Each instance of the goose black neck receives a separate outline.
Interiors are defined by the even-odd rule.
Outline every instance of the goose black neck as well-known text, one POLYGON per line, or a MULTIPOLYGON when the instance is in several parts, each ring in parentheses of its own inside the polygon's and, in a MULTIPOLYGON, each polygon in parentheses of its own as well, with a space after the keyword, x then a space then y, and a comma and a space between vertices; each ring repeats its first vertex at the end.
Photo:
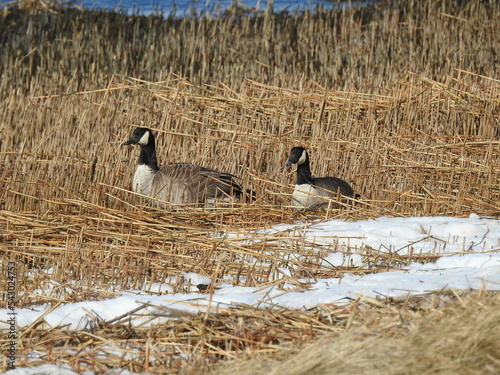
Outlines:
POLYGON ((156 153, 155 148, 155 141, 152 135, 150 133, 148 144, 141 146, 141 150, 139 158, 139 164, 147 165, 148 166, 155 171, 159 170, 156 153))
POLYGON ((297 185, 308 184, 312 184, 313 180, 312 175, 310 169, 309 160, 307 157, 305 162, 297 166, 297 185))

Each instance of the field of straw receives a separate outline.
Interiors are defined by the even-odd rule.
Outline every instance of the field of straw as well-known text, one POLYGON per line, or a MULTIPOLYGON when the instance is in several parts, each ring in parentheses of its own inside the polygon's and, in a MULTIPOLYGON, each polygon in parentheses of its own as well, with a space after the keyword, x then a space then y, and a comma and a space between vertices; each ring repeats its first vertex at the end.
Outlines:
MULTIPOLYGON (((294 241, 284 252, 279 240, 262 250, 261 245, 222 242, 217 234, 315 218, 364 219, 382 216, 483 215, 497 218, 500 212, 500 4, 496 1, 413 1, 409 0, 338 12, 293 13, 251 12, 235 7, 220 16, 203 18, 147 17, 84 11, 47 2, 10 3, 0 15, 0 291, 5 290, 7 261, 16 262, 18 308, 110 298, 119 290, 141 288, 145 282, 169 283, 170 278, 189 271, 219 279, 232 275, 237 285, 254 286, 285 283, 275 273, 291 251, 302 254, 299 272, 289 280, 338 276, 353 269, 336 269, 326 274, 318 265, 326 249, 294 241), (193 162, 238 175, 244 187, 255 191, 256 201, 221 208, 156 211, 130 190, 139 150, 121 146, 138 124, 156 130, 159 162, 193 162), (290 148, 299 144, 309 150, 314 175, 334 175, 347 180, 361 197, 356 207, 339 207, 317 212, 296 213, 289 205, 296 174, 284 166, 290 148), (251 266, 241 260, 258 257, 251 266)), ((499 338, 490 329, 498 320, 499 297, 485 292, 470 296, 452 292, 433 296, 359 302, 350 306, 332 306, 330 312, 267 311, 255 308, 238 309, 221 316, 185 316, 173 324, 131 329, 125 320, 98 323, 93 333, 46 326, 42 319, 22 332, 18 366, 66 362, 76 369, 100 372, 114 366, 137 372, 164 373, 228 372, 224 367, 237 365, 243 373, 328 374, 326 367, 304 368, 295 364, 330 350, 339 373, 422 374, 427 365, 437 373, 497 374, 500 368, 499 338), (131 341, 137 349, 135 355, 103 357, 99 349, 103 345, 127 346, 131 341), (453 342, 453 351, 437 357, 438 348, 424 339, 427 331, 439 333, 435 346, 453 342), (162 353, 157 363, 144 360, 151 353, 162 353), (396 353, 392 360, 378 360, 387 352, 396 353)), ((436 256, 384 260, 384 268, 436 260, 436 256)), ((179 293, 189 286, 180 276, 173 287, 179 293)), ((1 292, 0 308, 6 308, 6 294, 1 292)), ((339 248, 335 250, 350 253, 364 249, 339 248)), ((379 259, 381 255, 374 251, 363 255, 379 259)), ((9 343, 0 331, 0 346, 9 343)))

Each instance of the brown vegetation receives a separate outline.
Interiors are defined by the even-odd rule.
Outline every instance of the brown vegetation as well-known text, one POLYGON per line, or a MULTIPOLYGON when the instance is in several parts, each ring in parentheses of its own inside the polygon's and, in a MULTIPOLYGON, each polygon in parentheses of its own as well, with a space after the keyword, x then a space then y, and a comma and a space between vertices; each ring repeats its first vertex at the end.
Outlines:
POLYGON ((454 304, 431 307, 433 303, 443 301, 436 297, 421 300, 415 306, 413 301, 406 305, 387 305, 378 303, 361 307, 357 312, 356 318, 358 325, 340 333, 330 333, 324 334, 310 344, 304 345, 302 350, 284 350, 278 360, 269 361, 265 356, 257 356, 248 361, 232 361, 209 373, 221 375, 237 373, 243 375, 319 375, 342 374, 348 375, 367 374, 377 375, 394 374, 418 375, 423 374, 475 374, 480 375, 497 374, 500 367, 500 330, 493 328, 498 326, 499 320, 498 310, 500 301, 499 294, 485 298, 460 298, 454 304), (424 307, 418 304, 424 302, 424 307))
MULTIPOLYGON (((183 272, 195 272, 217 278, 232 276, 250 286, 285 283, 275 271, 286 261, 290 249, 301 255, 293 281, 300 284, 299 278, 338 276, 353 269, 323 269, 318 262, 327 251, 362 252, 367 258, 382 256, 371 249, 327 248, 290 239, 285 252, 279 245, 286 237, 263 246, 226 240, 215 235, 255 229, 298 219, 323 218, 359 219, 383 216, 437 215, 466 216, 473 212, 496 217, 500 211, 500 97, 497 54, 500 49, 500 5, 494 1, 406 1, 343 12, 322 12, 297 15, 265 13, 252 16, 233 10, 219 18, 198 20, 151 17, 138 17, 55 8, 5 9, 0 19, 0 262, 17 261, 19 307, 109 298, 109 288, 137 288, 147 281, 164 283, 183 272), (165 212, 152 209, 129 190, 138 151, 119 147, 138 123, 156 129, 159 163, 190 161, 240 176, 243 185, 256 191, 257 202, 224 209, 165 212), (297 145, 308 147, 315 175, 334 175, 347 180, 362 197, 357 207, 296 215, 289 205, 295 174, 283 167, 290 147, 297 145), (31 292, 60 284, 48 296, 31 292), (259 260, 256 264, 246 264, 250 258, 259 260)), ((208 320, 187 317, 180 324, 129 333, 127 323, 104 324, 93 338, 95 344, 112 341, 118 344, 138 335, 145 345, 148 335, 164 339, 171 351, 156 368, 139 357, 128 362, 119 358, 113 363, 136 371, 166 372, 187 371, 192 366, 258 353, 274 355, 289 342, 307 341, 325 331, 337 332, 346 326, 327 323, 331 318, 288 311, 279 317, 267 311, 244 310, 208 320), (251 314, 258 316, 243 344, 227 334, 251 314), (296 323, 280 329, 281 316, 296 323), (206 335, 192 339, 202 326, 206 335), (209 330, 217 339, 206 339, 209 330), (179 353, 190 360, 180 361, 179 353)), ((88 333, 73 334, 61 328, 47 329, 41 326, 29 329, 22 354, 87 343, 88 333)), ((392 259, 385 267, 398 267, 412 261, 431 262, 437 255, 421 258, 392 259)), ((79 363, 64 350, 46 361, 79 363)), ((93 360, 96 371, 106 366, 92 350, 83 357, 93 360)), ((345 317, 342 307, 334 307, 336 317, 345 317)), ((179 291, 186 287, 182 281, 172 287, 179 291)), ((498 366, 494 361, 484 366, 498 366)))

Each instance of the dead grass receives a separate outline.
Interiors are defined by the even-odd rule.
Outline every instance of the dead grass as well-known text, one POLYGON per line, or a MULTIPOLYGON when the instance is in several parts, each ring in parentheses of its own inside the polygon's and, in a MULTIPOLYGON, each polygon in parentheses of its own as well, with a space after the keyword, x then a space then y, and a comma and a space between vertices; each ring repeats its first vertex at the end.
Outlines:
POLYGON ((85 12, 60 6, 48 7, 49 1, 31 1, 35 6, 8 7, 3 11, 0 38, 0 57, 3 69, 1 90, 6 92, 13 87, 21 89, 29 86, 33 76, 45 76, 47 80, 46 92, 73 92, 104 87, 113 73, 152 82, 161 80, 172 72, 199 84, 223 82, 236 91, 246 78, 274 86, 301 88, 315 82, 324 87, 337 90, 382 93, 412 70, 439 82, 455 68, 473 72, 488 77, 495 77, 498 73, 497 52, 500 48, 498 34, 500 13, 498 2, 476 0, 459 2, 452 0, 426 1, 408 0, 403 2, 382 1, 378 4, 344 11, 324 11, 300 13, 250 12, 235 6, 219 17, 184 18, 152 16, 130 18, 123 14, 109 14, 105 12, 85 12))
POLYGON ((136 125, 142 124, 157 129, 160 162, 187 161, 211 166, 240 176, 244 185, 256 191, 259 205, 283 206, 288 204, 293 172, 282 168, 289 148, 300 143, 309 149, 315 175, 338 175, 350 182, 362 197, 363 216, 395 215, 465 215, 473 211, 483 214, 496 211, 498 196, 499 145, 497 112, 499 97, 496 80, 457 70, 444 83, 409 73, 408 79, 383 96, 363 93, 341 92, 318 88, 295 90, 271 87, 247 80, 238 92, 223 85, 198 87, 173 76, 162 82, 152 83, 114 77, 106 90, 59 96, 12 97, 7 100, 4 113, 5 139, 3 179, 9 183, 4 190, 4 208, 21 207, 23 211, 45 210, 55 206, 58 198, 68 198, 116 208, 131 209, 126 192, 136 163, 137 151, 118 147, 136 125))
POLYGON ((265 356, 257 356, 248 361, 232 361, 223 364, 222 368, 209 373, 218 375, 239 373, 243 375, 258 374, 320 375, 333 374, 421 374, 426 373, 449 374, 496 374, 500 369, 499 331, 491 328, 498 326, 499 318, 498 310, 500 301, 499 294, 484 298, 476 296, 456 299, 455 303, 442 305, 436 308, 430 308, 429 302, 436 303, 440 298, 434 298, 419 300, 425 303, 425 307, 415 309, 414 300, 408 304, 387 305, 377 302, 373 305, 356 308, 356 328, 352 327, 348 330, 322 334, 313 343, 305 344, 301 350, 282 351, 276 360, 271 361, 265 356))
MULTIPOLYGON (((219 280, 230 275, 237 285, 255 286, 293 284, 300 288, 311 279, 340 276, 346 272, 374 272, 415 262, 433 262, 440 254, 393 256, 377 250, 307 243, 286 233, 270 238, 255 234, 249 243, 228 239, 226 234, 259 229, 278 223, 317 218, 365 219, 381 216, 436 215, 466 216, 473 212, 485 215, 499 215, 499 141, 494 135, 497 115, 462 110, 456 106, 457 96, 470 97, 472 93, 455 89, 451 77, 447 85, 411 74, 407 83, 384 96, 311 89, 299 91, 272 87, 248 81, 240 93, 225 87, 197 87, 174 77, 160 84, 113 79, 107 91, 52 97, 8 98, 3 125, 16 123, 16 131, 6 131, 4 141, 12 146, 2 152, 1 228, 2 264, 11 259, 18 263, 20 307, 110 298, 115 290, 144 287, 151 283, 169 284, 180 293, 190 286, 181 276, 183 272, 195 272, 219 280), (160 161, 193 161, 240 175, 245 186, 256 190, 257 202, 232 208, 176 211, 165 214, 142 205, 141 199, 128 191, 138 153, 118 146, 141 120, 159 131, 160 161), (332 209, 325 212, 296 214, 288 205, 294 176, 283 167, 290 146, 305 144, 313 156, 315 173, 343 176, 363 195, 360 203, 353 208, 332 209), (362 254, 370 268, 325 267, 321 260, 331 251, 362 254), (449 135, 439 120, 446 116, 454 133, 449 135), (291 278, 278 272, 283 265, 293 270, 291 278), (34 290, 50 290, 42 295, 34 290)), ((160 332, 138 333, 120 324, 104 325, 100 333, 71 333, 60 327, 32 329, 22 353, 51 347, 48 362, 69 363, 77 368, 91 357, 94 370, 104 370, 104 343, 125 348, 130 357, 124 358, 121 351, 111 363, 136 371, 177 372, 226 359, 263 353, 275 355, 288 340, 309 340, 328 327, 320 321, 318 330, 309 327, 308 317, 295 318, 295 312, 284 312, 288 319, 299 319, 303 330, 277 330, 274 313, 258 312, 272 316, 259 318, 254 331, 243 339, 226 332, 227 317, 210 317, 210 324, 194 316, 187 319, 185 331, 174 333, 171 325, 156 327, 160 332), (158 350, 163 359, 153 366, 144 361, 145 351, 158 350), (160 338, 154 349, 135 335, 160 338), (78 356, 69 356, 65 348, 74 344, 83 349, 78 356), (199 336, 200 325, 211 338, 199 336), (126 346, 139 340, 139 348, 126 346)), ((482 77, 481 89, 469 87, 476 98, 482 96, 498 102, 495 80, 482 77)), ((235 317, 231 327, 247 327, 249 311, 235 317)), ((476 75, 456 71, 462 82, 478 80, 476 75)))
MULTIPOLYGON (((214 315, 189 316, 188 314, 163 308, 161 313, 170 316, 169 322, 146 327, 131 326, 129 322, 145 311, 146 305, 136 311, 131 311, 112 321, 104 321, 97 316, 91 319, 87 328, 79 331, 70 331, 63 327, 49 327, 41 320, 23 331, 19 366, 34 366, 46 362, 71 365, 77 372, 92 371, 102 373, 112 368, 126 369, 133 372, 195 374, 209 373, 222 375, 237 372, 243 374, 357 374, 361 373, 388 374, 436 372, 442 374, 496 374, 500 368, 497 330, 499 301, 498 293, 477 292, 472 294, 453 292, 386 300, 361 299, 348 306, 324 305, 314 311, 269 310, 243 306, 237 306, 214 315), (39 353, 43 356, 38 359, 27 353, 39 353)), ((0 345, 8 345, 8 340, 2 339, 0 345)))

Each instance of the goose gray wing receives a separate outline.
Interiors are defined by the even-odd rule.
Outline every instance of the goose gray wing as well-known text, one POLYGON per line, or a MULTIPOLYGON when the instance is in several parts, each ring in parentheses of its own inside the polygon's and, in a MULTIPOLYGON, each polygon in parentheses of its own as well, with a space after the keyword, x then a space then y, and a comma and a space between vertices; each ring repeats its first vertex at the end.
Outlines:
POLYGON ((172 204, 188 204, 199 203, 197 192, 197 186, 192 183, 193 179, 199 171, 199 166, 187 163, 171 163, 161 167, 155 175, 152 183, 151 196, 160 200, 168 202, 172 204))
POLYGON ((154 177, 151 195, 157 198, 174 204, 193 203, 203 203, 208 199, 222 198, 228 195, 238 197, 241 193, 241 188, 235 181, 235 176, 222 172, 189 163, 172 163, 161 167, 154 177))
POLYGON ((312 182, 313 185, 318 188, 316 194, 322 196, 334 196, 338 193, 345 196, 349 197, 353 197, 354 192, 351 186, 345 181, 339 178, 335 177, 323 177, 321 178, 314 178, 312 182))
POLYGON ((236 177, 233 175, 204 167, 200 167, 200 172, 195 179, 198 186, 200 199, 204 201, 207 199, 222 199, 228 197, 234 197, 240 200, 242 193, 242 188, 236 181, 236 177))

